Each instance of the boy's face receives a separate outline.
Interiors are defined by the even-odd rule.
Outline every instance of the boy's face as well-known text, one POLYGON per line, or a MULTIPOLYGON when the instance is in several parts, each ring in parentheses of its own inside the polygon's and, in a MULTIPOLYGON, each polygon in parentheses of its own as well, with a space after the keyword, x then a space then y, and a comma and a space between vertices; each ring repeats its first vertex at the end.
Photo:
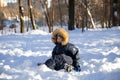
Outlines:
POLYGON ((61 43, 62 42, 62 38, 61 37, 57 37, 57 43, 61 43))

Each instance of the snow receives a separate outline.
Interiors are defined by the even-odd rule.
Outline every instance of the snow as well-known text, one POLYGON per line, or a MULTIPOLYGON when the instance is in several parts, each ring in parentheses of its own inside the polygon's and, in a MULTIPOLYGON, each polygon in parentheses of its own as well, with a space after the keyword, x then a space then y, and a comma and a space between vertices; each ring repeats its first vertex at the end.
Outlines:
POLYGON ((19 33, 15 33, 3 34, 5 35, 0 34, 0 80, 120 80, 120 27, 114 27, 116 28, 107 29, 103 29, 89 30, 82 33, 81 30, 77 29, 72 31, 68 31, 70 35, 70 42, 74 44, 79 48, 80 58, 80 63, 82 71, 81 72, 77 72, 73 71, 69 73, 68 72, 64 72, 64 70, 57 71, 49 69, 49 68, 44 65, 43 65, 39 67, 35 65, 39 62, 44 63, 47 59, 51 57, 51 53, 54 46, 55 46, 53 42, 52 44, 51 38, 51 34, 41 30, 35 30, 21 34, 19 33))

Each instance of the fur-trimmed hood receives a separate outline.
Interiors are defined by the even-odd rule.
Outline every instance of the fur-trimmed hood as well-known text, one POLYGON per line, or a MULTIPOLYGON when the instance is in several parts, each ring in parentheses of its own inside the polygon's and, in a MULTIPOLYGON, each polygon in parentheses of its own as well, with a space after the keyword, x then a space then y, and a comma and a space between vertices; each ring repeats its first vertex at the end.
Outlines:
POLYGON ((57 38, 56 40, 56 35, 58 34, 63 37, 62 45, 66 45, 67 44, 69 40, 69 36, 68 32, 64 29, 62 28, 58 28, 60 29, 55 29, 57 30, 53 31, 52 35, 52 39, 53 43, 56 43, 57 38))

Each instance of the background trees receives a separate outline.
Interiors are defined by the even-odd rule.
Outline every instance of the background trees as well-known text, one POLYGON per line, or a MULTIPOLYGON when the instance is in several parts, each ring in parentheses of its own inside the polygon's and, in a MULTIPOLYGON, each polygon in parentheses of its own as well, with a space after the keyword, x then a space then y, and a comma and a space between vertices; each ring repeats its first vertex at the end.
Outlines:
MULTIPOLYGON (((7 6, 5 6, 1 8, 1 12, 5 12, 3 13, 7 15, 6 19, 7 18, 8 20, 8 17, 14 17, 19 16, 21 22, 22 23, 24 24, 25 22, 26 21, 26 17, 28 18, 27 21, 30 23, 28 24, 34 27, 31 29, 36 29, 36 25, 37 25, 39 29, 40 26, 48 26, 49 32, 52 32, 54 27, 53 26, 59 25, 60 27, 67 26, 69 30, 73 30, 77 27, 78 28, 82 28, 82 31, 86 30, 84 29, 95 28, 109 28, 111 27, 120 25, 120 0, 19 0, 15 3, 8 3, 7 6), (22 13, 20 6, 24 8, 24 12, 22 13), (21 18, 20 15, 21 14, 24 18, 21 18), (25 20, 25 21, 22 21, 21 19, 25 20), (18 3, 21 1, 21 4, 18 3)), ((23 28, 21 26, 21 33, 23 30, 23 28)), ((20 25, 23 26, 22 24, 20 25)), ((1 3, 0 5, 2 5, 1 3)))

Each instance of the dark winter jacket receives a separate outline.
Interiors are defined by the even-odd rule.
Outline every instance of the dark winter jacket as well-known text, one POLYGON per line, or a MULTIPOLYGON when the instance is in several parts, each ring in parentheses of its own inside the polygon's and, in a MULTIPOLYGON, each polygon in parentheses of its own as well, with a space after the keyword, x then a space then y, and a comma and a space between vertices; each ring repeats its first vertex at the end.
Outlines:
MULTIPOLYGON (((56 42, 56 45, 53 50, 52 55, 53 60, 55 56, 58 55, 65 54, 67 56, 71 57, 72 61, 73 61, 72 65, 75 67, 79 65, 79 58, 80 60, 78 52, 78 48, 76 48, 73 44, 69 43, 68 43, 65 45, 57 44, 56 42)), ((70 61, 69 60, 71 59, 67 58, 66 60, 69 64, 70 61)))

